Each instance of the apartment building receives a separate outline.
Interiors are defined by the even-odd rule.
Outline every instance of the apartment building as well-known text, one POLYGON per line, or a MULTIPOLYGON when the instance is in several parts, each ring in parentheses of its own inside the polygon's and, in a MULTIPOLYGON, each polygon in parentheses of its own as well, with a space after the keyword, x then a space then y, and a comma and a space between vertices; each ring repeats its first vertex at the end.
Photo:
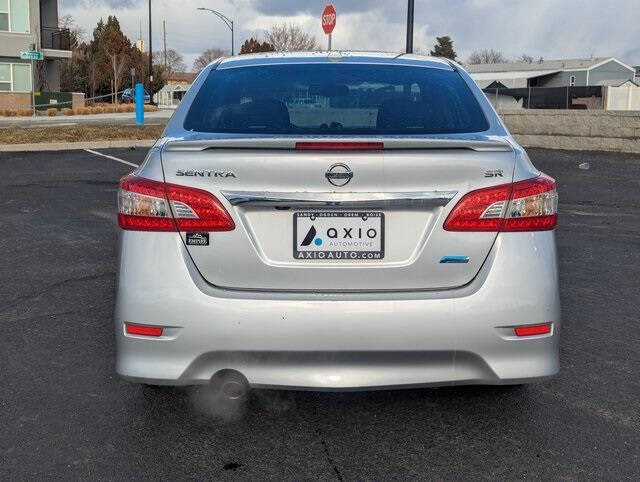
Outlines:
POLYGON ((35 90, 59 91, 60 85, 58 62, 62 59, 71 57, 70 35, 68 30, 58 28, 58 0, 0 0, 0 108, 28 106, 31 104, 31 94, 35 78, 35 90), (34 61, 34 73, 30 61, 20 59, 20 52, 29 50, 33 47, 43 52, 43 61, 34 61))

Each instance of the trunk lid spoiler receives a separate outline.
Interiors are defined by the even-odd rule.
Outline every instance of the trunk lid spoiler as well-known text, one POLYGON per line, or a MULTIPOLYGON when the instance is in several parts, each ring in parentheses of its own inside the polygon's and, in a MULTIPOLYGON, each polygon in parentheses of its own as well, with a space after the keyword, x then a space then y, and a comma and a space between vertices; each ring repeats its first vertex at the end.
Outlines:
POLYGON ((252 137, 247 138, 203 139, 196 140, 174 139, 167 139, 164 144, 163 151, 172 151, 193 152, 220 149, 254 149, 295 150, 298 143, 307 143, 312 142, 315 144, 330 143, 350 144, 381 142, 384 150, 411 150, 462 149, 485 152, 497 151, 502 152, 514 150, 506 139, 500 138, 467 139, 449 138, 355 138, 348 137, 338 138, 280 137, 270 138, 252 137))

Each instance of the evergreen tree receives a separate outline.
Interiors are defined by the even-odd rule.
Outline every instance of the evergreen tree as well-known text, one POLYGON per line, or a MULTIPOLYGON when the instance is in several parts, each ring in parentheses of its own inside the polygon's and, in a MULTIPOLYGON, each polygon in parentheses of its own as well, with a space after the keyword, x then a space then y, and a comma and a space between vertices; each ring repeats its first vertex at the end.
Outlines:
POLYGON ((260 52, 264 52, 275 51, 275 47, 266 41, 261 43, 258 40, 251 37, 244 42, 241 48, 240 54, 246 54, 260 52))
POLYGON ((449 36, 436 37, 437 42, 434 46, 434 49, 429 53, 433 56, 444 57, 455 61, 457 56, 456 52, 453 48, 453 42, 449 36))

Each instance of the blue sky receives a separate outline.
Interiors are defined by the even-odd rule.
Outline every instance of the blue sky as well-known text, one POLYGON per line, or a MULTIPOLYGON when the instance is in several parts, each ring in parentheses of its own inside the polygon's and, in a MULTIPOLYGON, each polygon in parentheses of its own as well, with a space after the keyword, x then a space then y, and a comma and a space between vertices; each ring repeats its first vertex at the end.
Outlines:
MULTIPOLYGON (((524 53, 537 57, 552 58, 600 56, 615 56, 630 64, 640 64, 640 6, 637 0, 612 0, 605 2, 585 0, 416 0, 415 50, 429 51, 438 35, 451 35, 460 58, 464 61, 472 51, 484 48, 495 48, 508 57, 516 57, 524 53)), ((230 33, 223 23, 209 13, 195 10, 201 6, 215 9, 234 19, 236 27, 236 51, 248 36, 260 36, 271 24, 285 21, 298 23, 324 46, 326 41, 320 25, 320 14, 326 2, 319 0, 152 0, 154 51, 162 46, 162 21, 166 19, 168 47, 183 53, 188 67, 202 50, 213 47, 230 49, 230 33)), ((401 51, 405 43, 406 0, 337 0, 333 3, 339 15, 333 37, 333 47, 339 49, 365 49, 401 51)), ((118 17, 126 34, 134 41, 139 35, 139 26, 142 21, 143 38, 147 41, 147 0, 60 0, 60 14, 72 14, 89 36, 99 18, 114 14, 118 17)))

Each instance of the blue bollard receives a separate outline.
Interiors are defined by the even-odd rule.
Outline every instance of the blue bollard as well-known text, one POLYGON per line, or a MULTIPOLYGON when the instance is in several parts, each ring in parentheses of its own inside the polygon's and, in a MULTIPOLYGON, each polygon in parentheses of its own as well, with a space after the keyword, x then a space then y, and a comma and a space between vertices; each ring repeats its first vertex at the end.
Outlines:
POLYGON ((142 83, 137 83, 135 86, 135 93, 136 115, 136 125, 144 125, 144 88, 142 83))

